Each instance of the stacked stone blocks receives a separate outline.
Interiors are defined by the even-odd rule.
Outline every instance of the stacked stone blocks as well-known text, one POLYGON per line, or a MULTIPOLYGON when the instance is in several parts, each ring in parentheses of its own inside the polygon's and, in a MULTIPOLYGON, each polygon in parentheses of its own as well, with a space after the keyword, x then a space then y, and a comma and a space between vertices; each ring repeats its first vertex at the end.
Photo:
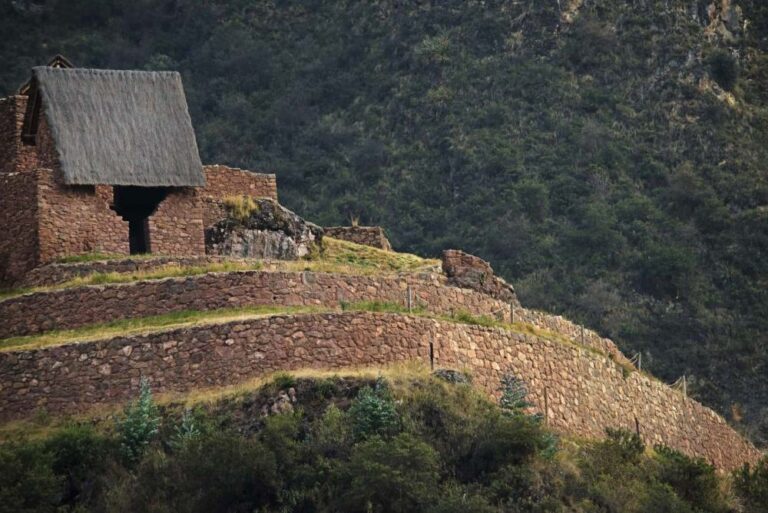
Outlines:
POLYGON ((366 366, 382 366, 405 361, 422 361, 425 365, 463 369, 471 372, 475 384, 490 394, 497 394, 502 375, 512 373, 529 385, 530 399, 552 428, 578 437, 603 437, 605 427, 622 427, 634 430, 639 425, 642 437, 649 443, 662 443, 692 455, 703 457, 726 471, 759 459, 762 454, 733 430, 716 413, 638 371, 627 374, 619 365, 586 349, 539 338, 534 335, 410 316, 351 312, 347 313, 279 316, 178 329, 163 332, 19 352, 0 352, 0 418, 5 420, 31 414, 36 408, 55 413, 72 413, 125 400, 135 395, 142 375, 148 377, 158 392, 183 392, 199 388, 229 385, 278 371, 306 368, 333 369, 366 366))

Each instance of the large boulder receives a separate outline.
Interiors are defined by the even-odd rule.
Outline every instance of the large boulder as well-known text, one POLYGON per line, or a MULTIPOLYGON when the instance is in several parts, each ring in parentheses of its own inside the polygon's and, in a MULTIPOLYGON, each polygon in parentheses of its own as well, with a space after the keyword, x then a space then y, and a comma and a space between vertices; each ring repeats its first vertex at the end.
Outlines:
POLYGON ((444 250, 442 258, 442 268, 450 284, 458 287, 472 289, 519 307, 519 302, 513 287, 500 277, 495 276, 492 268, 489 263, 478 257, 459 250, 444 250))
POLYGON ((206 246, 206 253, 216 255, 264 259, 293 260, 309 255, 315 246, 322 244, 323 228, 305 220, 293 212, 285 208, 272 199, 266 198, 253 199, 244 198, 226 204, 228 213, 226 218, 207 229, 205 234, 206 246))

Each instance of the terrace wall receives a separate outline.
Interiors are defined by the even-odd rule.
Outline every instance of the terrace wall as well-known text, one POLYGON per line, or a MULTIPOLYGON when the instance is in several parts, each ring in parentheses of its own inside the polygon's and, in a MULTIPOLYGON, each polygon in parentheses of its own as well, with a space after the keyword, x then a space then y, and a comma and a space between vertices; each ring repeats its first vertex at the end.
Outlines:
POLYGON ((612 341, 560 317, 515 306, 506 303, 479 292, 447 285, 441 275, 431 274, 388 276, 366 276, 300 272, 241 271, 100 286, 87 286, 35 293, 0 300, 0 338, 35 334, 56 329, 70 329, 103 322, 189 310, 199 311, 261 305, 338 307, 341 303, 369 301, 390 302, 406 306, 409 286, 412 294, 412 306, 440 315, 450 315, 466 312, 475 315, 495 315, 498 319, 526 323, 564 336, 578 343, 610 355, 617 361, 630 364, 612 341))
POLYGON ((30 416, 39 408, 55 414, 80 412, 97 405, 115 404, 136 396, 141 376, 147 376, 157 392, 183 392, 204 387, 230 385, 277 371, 305 368, 336 369, 361 366, 380 366, 414 359, 433 366, 466 369, 472 373, 475 384, 490 394, 497 394, 501 377, 510 372, 527 383, 534 408, 544 413, 547 423, 556 430, 581 437, 602 437, 606 427, 638 428, 647 444, 662 443, 691 455, 705 458, 726 471, 760 458, 761 453, 729 427, 722 418, 709 409, 639 372, 628 373, 610 359, 573 345, 550 341, 528 334, 393 314, 350 313, 280 316, 192 327, 151 334, 24 351, 0 353, 0 420, 30 416))

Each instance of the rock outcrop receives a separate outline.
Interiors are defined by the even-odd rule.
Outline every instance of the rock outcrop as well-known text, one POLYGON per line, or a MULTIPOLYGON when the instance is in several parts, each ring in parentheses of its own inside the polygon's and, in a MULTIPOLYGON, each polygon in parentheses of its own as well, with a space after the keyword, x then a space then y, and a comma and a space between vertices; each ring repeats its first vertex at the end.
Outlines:
POLYGON ((495 275, 489 263, 478 257, 459 250, 444 250, 442 258, 442 266, 449 283, 455 286, 475 290, 484 293, 496 299, 504 301, 516 306, 520 305, 512 285, 495 275))
POLYGON ((230 210, 227 217, 206 230, 206 254, 265 259, 292 260, 307 256, 314 246, 321 243, 323 232, 322 228, 305 220, 293 212, 285 208, 272 199, 261 198, 249 201, 245 212, 230 210))

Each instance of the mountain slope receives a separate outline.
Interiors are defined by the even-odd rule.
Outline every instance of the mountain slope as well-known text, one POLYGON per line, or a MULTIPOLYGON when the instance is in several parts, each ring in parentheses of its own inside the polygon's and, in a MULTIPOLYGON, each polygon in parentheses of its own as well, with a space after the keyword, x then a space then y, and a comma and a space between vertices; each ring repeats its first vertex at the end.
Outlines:
POLYGON ((768 143, 768 8, 757 0, 707 2, 678 0, 526 1, 336 2, 306 1, 79 0, 38 2, 19 0, 0 6, 1 57, 0 92, 10 92, 28 77, 28 69, 60 51, 80 66, 181 70, 204 160, 277 171, 283 204, 322 224, 340 224, 352 216, 386 226, 397 248, 431 255, 448 246, 461 247, 491 261, 499 272, 515 284, 524 304, 566 314, 614 338, 626 352, 642 351, 644 364, 669 381, 688 373, 695 395, 748 427, 757 441, 768 440, 768 345, 766 341, 768 302, 768 143))

